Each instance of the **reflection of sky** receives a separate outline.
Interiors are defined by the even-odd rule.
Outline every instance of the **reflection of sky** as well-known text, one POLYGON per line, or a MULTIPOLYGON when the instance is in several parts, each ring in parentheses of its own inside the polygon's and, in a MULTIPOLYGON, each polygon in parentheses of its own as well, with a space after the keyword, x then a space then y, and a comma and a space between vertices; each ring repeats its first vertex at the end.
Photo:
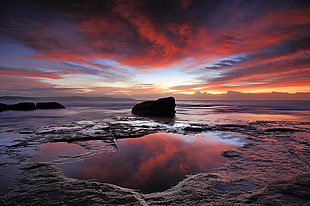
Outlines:
POLYGON ((64 160, 64 164, 60 165, 66 175, 70 177, 81 179, 96 179, 102 182, 107 182, 126 187, 140 189, 144 192, 162 191, 169 188, 185 178, 185 175, 198 173, 215 168, 226 161, 220 154, 221 151, 230 149, 234 147, 242 145, 242 141, 237 133, 214 132, 194 135, 186 135, 162 133, 151 134, 140 138, 126 139, 118 140, 119 152, 112 152, 111 147, 100 141, 91 141, 86 144, 89 149, 90 153, 76 145, 64 143, 51 143, 41 146, 40 153, 33 159, 36 161, 54 161, 58 162, 64 160), (73 156, 78 155, 82 158, 71 159, 71 163, 63 159, 65 156, 73 156))
POLYGON ((209 142, 216 142, 221 143, 238 146, 242 146, 245 142, 245 136, 238 133, 228 132, 223 132, 219 131, 217 132, 210 132, 192 135, 187 136, 189 135, 183 136, 185 135, 180 135, 176 134, 175 136, 183 140, 183 141, 190 142, 200 141, 209 142))

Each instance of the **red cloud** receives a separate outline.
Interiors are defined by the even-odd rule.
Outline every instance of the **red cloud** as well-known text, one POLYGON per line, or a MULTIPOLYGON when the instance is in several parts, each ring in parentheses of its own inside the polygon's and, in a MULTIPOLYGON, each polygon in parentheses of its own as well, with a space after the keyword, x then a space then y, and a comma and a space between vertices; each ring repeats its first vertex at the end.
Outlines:
MULTIPOLYGON (((240 55, 247 56, 242 61, 229 64, 218 64, 226 72, 220 71, 221 78, 206 78, 194 85, 173 88, 177 90, 197 91, 199 88, 225 90, 229 88, 244 88, 249 81, 257 81, 247 87, 251 88, 268 86, 272 89, 273 81, 279 80, 283 76, 303 72, 308 73, 309 64, 298 67, 299 56, 305 56, 309 50, 308 46, 294 45, 295 41, 307 42, 310 20, 309 16, 310 10, 309 6, 298 1, 282 6, 274 2, 270 2, 270 6, 260 5, 256 8, 256 3, 246 2, 242 6, 236 3, 195 1, 190 0, 182 1, 171 0, 163 1, 108 1, 101 2, 59 3, 57 7, 53 2, 47 0, 49 6, 20 3, 20 8, 26 12, 17 12, 16 7, 7 2, 3 4, 8 12, 4 12, 0 26, 4 29, 0 36, 12 40, 34 50, 37 56, 31 58, 41 60, 49 60, 57 63, 69 61, 81 65, 86 64, 94 66, 91 62, 97 58, 109 58, 121 63, 117 66, 130 66, 140 70, 149 69, 180 67, 190 70, 213 62, 217 59, 228 59, 232 56, 240 55), (290 68, 279 62, 291 59, 290 68), (197 62, 183 61, 190 58, 197 62), (294 47, 302 47, 302 49, 291 49, 294 47)), ((39 77, 55 79, 60 79, 62 74, 82 74, 98 75, 97 71, 85 68, 66 68, 66 66, 61 67, 61 74, 42 72, 34 70, 25 70, 13 69, 9 71, 0 71, 1 74, 28 77, 39 77)), ((148 88, 141 90, 135 88, 127 89, 137 93, 154 92, 157 90, 148 88)), ((111 71, 116 68, 97 67, 103 70, 111 71)), ((105 75, 111 77, 110 73, 105 75)))
MULTIPOLYGON (((136 66, 148 66, 143 68, 151 68, 166 67, 187 57, 200 58, 215 58, 234 55, 251 52, 278 44, 282 42, 302 35, 306 32, 303 26, 308 25, 310 21, 306 14, 310 12, 308 8, 297 8, 290 10, 281 10, 268 13, 263 16, 259 16, 246 21, 246 11, 242 10, 238 11, 239 16, 229 12, 226 18, 228 22, 223 21, 214 30, 209 28, 200 22, 194 22, 189 19, 180 21, 179 19, 158 23, 155 17, 142 10, 148 3, 141 1, 118 1, 112 5, 108 15, 88 14, 85 13, 78 15, 74 13, 69 17, 75 20, 73 25, 68 26, 70 32, 62 33, 55 33, 58 35, 51 36, 51 31, 63 30, 63 25, 37 29, 37 37, 32 37, 31 40, 33 46, 37 45, 37 51, 45 56, 36 58, 47 58, 58 59, 58 61, 72 61, 80 63, 93 58, 109 58, 116 59, 125 65, 136 66), (80 36, 76 36, 77 31, 80 36)), ((207 21, 215 17, 214 13, 209 15, 207 19, 200 19, 207 21)), ((192 3, 188 0, 188 3, 184 2, 182 8, 186 8, 192 3)), ((189 15, 189 11, 185 11, 185 15, 189 15)))

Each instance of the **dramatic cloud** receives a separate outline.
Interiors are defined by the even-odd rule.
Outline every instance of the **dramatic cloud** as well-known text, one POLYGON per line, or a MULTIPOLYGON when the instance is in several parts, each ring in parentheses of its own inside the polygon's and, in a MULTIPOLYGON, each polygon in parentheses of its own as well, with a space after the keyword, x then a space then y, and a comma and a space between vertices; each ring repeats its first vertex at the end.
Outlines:
MULTIPOLYGON (((158 1, 144 0, 123 0, 89 1, 79 0, 75 1, 3 0, 0 4, 0 74, 7 77, 32 78, 39 82, 51 84, 58 88, 83 88, 74 91, 99 95, 111 94, 172 93, 194 94, 196 91, 218 93, 225 93, 232 90, 242 92, 278 91, 285 92, 310 92, 309 76, 310 26, 310 4, 305 1, 272 1, 268 2, 260 0, 248 1, 162 0, 158 1), (173 80, 158 82, 164 76, 173 76, 173 80)), ((19 87, 15 87, 16 95, 19 87)))

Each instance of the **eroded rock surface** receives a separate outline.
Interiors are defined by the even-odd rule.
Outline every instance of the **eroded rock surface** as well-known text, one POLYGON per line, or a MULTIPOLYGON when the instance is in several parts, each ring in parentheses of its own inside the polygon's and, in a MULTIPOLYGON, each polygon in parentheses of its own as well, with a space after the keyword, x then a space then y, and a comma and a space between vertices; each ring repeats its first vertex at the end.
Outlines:
POLYGON ((48 164, 40 163, 27 165, 22 168, 23 171, 19 180, 19 186, 12 192, 8 194, 5 198, 0 201, 1 205, 147 205, 145 201, 139 193, 133 190, 119 187, 114 185, 101 183, 91 180, 87 181, 72 179, 64 177, 62 171, 48 164))
MULTIPOLYGON (((214 170, 189 176, 177 185, 163 192, 144 194, 138 191, 98 182, 94 180, 77 180, 64 177, 62 171, 49 164, 37 163, 23 165, 21 175, 12 190, 1 199, 0 205, 80 205, 191 205, 296 205, 309 205, 310 177, 310 146, 309 142, 310 122, 255 122, 244 125, 217 125, 213 126, 203 125, 189 125, 178 128, 171 128, 162 124, 148 125, 144 122, 137 119, 135 123, 114 122, 106 125, 92 122, 81 122, 80 127, 64 134, 67 128, 61 128, 57 131, 34 131, 33 142, 35 138, 42 135, 42 139, 48 139, 53 142, 62 141, 69 141, 71 135, 77 132, 84 133, 86 138, 92 136, 98 132, 98 138, 106 134, 107 142, 112 131, 114 138, 118 138, 142 135, 148 131, 172 131, 187 134, 192 132, 211 131, 228 131, 246 134, 248 143, 234 150, 224 151, 222 155, 228 159, 227 163, 214 170), (282 128, 290 128, 290 131, 282 131, 282 128), (189 127, 200 128, 199 130, 187 128, 189 127), (268 128, 278 128, 272 131, 268 128), (66 137, 69 139, 60 139, 66 137)), ((83 139, 76 140, 72 136, 71 141, 83 141, 83 139)))

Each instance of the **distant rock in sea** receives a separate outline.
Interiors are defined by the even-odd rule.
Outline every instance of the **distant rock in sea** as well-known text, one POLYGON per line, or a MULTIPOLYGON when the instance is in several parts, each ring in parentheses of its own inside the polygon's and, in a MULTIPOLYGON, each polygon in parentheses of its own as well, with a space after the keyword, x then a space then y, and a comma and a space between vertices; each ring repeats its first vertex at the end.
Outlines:
POLYGON ((0 103, 0 111, 1 113, 4 109, 5 104, 0 103))
POLYGON ((9 105, 5 105, 4 110, 16 110, 25 111, 32 110, 36 110, 36 108, 35 103, 31 102, 20 102, 20 103, 9 105))
POLYGON ((6 104, 0 103, 0 112, 4 111, 5 110, 9 110, 26 111, 40 109, 58 109, 65 108, 64 106, 57 102, 40 102, 36 104, 32 102, 19 102, 21 103, 13 104, 6 104))
POLYGON ((168 97, 166 98, 161 98, 155 101, 145 101, 141 103, 136 104, 132 109, 132 113, 137 115, 144 116, 149 116, 168 117, 174 117, 175 115, 175 106, 176 106, 174 97, 168 97))
POLYGON ((64 106, 57 102, 39 102, 36 104, 36 108, 39 109, 58 109, 65 108, 64 106))

